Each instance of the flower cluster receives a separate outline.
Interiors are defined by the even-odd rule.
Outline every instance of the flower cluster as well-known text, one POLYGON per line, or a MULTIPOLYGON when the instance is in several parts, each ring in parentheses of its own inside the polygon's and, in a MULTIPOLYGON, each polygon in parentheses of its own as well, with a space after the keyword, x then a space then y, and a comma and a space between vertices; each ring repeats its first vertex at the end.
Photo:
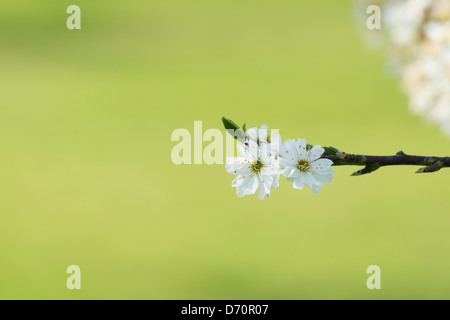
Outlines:
POLYGON ((364 5, 377 4, 381 7, 382 25, 382 30, 387 30, 386 34, 390 54, 400 73, 404 89, 409 97, 411 110, 415 113, 423 116, 440 126, 443 132, 450 135, 450 0, 363 0, 364 5))
POLYGON ((323 182, 331 182, 334 169, 330 166, 334 163, 328 159, 320 159, 325 150, 318 145, 312 147, 307 145, 305 139, 292 140, 288 139, 281 145, 281 136, 277 134, 271 136, 268 132, 268 127, 264 125, 260 128, 254 127, 245 131, 242 140, 243 144, 237 144, 240 157, 227 157, 226 164, 226 171, 236 176, 231 185, 236 188, 239 197, 249 194, 254 194, 258 190, 259 200, 270 196, 272 188, 277 189, 279 185, 279 179, 282 174, 292 183, 294 188, 301 189, 306 185, 316 194, 323 186, 323 182))

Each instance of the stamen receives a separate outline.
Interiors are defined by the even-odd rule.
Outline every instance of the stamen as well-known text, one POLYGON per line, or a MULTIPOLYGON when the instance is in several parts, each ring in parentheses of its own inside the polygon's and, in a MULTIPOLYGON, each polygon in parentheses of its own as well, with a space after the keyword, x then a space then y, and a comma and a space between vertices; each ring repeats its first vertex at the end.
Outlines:
POLYGON ((262 171, 261 170, 264 166, 264 164, 258 159, 256 162, 251 164, 251 171, 257 174, 258 174, 262 171))
POLYGON ((311 164, 306 160, 302 160, 304 159, 300 160, 299 160, 297 164, 297 168, 301 171, 299 172, 308 172, 310 169, 311 168, 311 164))

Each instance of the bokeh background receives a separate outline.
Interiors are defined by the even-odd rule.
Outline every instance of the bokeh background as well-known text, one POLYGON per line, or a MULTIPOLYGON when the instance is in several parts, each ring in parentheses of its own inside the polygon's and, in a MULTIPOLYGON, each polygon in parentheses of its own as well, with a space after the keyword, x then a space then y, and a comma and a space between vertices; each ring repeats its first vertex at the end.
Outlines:
POLYGON ((223 165, 174 165, 171 161, 171 133, 178 128, 193 130, 193 121, 203 120, 203 129, 220 128, 222 115, 249 125, 265 124, 279 129, 284 138, 305 137, 310 143, 334 146, 351 153, 392 154, 400 150, 413 154, 450 155, 450 141, 436 129, 409 113, 406 98, 399 88, 398 79, 390 75, 383 53, 367 49, 360 32, 363 27, 354 17, 352 1, 261 0, 75 1, 3 1, 0 22, 0 299, 344 299, 450 299, 449 171, 418 175, 415 167, 384 168, 367 176, 349 177, 357 168, 337 166, 334 180, 315 195, 309 190, 294 190, 285 179, 269 200, 259 201, 255 195, 238 198, 223 165), (66 9, 71 3, 81 6, 82 30, 66 29, 66 9), (381 290, 366 289, 366 268, 373 263, 381 267, 381 290), (66 268, 73 263, 81 267, 82 290, 68 290, 66 268))

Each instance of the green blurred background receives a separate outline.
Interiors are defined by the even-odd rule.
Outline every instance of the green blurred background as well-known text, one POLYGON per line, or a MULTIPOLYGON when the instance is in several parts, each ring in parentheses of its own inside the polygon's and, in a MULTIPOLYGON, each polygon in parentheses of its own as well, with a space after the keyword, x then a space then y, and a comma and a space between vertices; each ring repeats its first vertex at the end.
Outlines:
POLYGON ((449 171, 420 175, 414 174, 415 167, 384 168, 368 176, 349 177, 357 168, 337 166, 334 180, 315 195, 309 190, 294 190, 285 179, 269 200, 259 201, 255 195, 238 198, 223 165, 174 165, 171 161, 171 132, 179 127, 193 130, 193 120, 203 120, 203 129, 221 128, 221 116, 252 125, 266 124, 281 131, 283 138, 305 137, 311 143, 334 146, 349 152, 372 154, 392 154, 400 150, 413 154, 450 155, 449 140, 408 111, 406 97, 401 93, 397 78, 388 75, 384 53, 367 50, 350 1, 239 0, 99 1, 26 1, 3 1, 0 20, 0 299, 311 299, 450 298, 449 171), (66 29, 66 9, 71 3, 81 6, 82 30, 66 29), (82 290, 66 289, 66 267, 72 264, 81 266, 82 290), (373 263, 381 267, 381 290, 366 289, 366 268, 373 263))

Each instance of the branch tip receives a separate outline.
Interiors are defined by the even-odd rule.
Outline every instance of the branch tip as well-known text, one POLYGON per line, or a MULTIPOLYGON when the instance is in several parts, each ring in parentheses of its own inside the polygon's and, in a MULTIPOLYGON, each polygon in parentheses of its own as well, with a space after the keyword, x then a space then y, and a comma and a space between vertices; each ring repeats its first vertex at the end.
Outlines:
POLYGON ((440 161, 438 161, 433 164, 429 166, 421 168, 416 171, 416 173, 427 173, 434 172, 438 171, 444 167, 444 163, 440 161))
POLYGON ((380 168, 380 165, 374 164, 376 165, 368 165, 366 166, 362 169, 355 172, 350 175, 352 176, 358 176, 371 173, 371 172, 375 171, 380 168))

